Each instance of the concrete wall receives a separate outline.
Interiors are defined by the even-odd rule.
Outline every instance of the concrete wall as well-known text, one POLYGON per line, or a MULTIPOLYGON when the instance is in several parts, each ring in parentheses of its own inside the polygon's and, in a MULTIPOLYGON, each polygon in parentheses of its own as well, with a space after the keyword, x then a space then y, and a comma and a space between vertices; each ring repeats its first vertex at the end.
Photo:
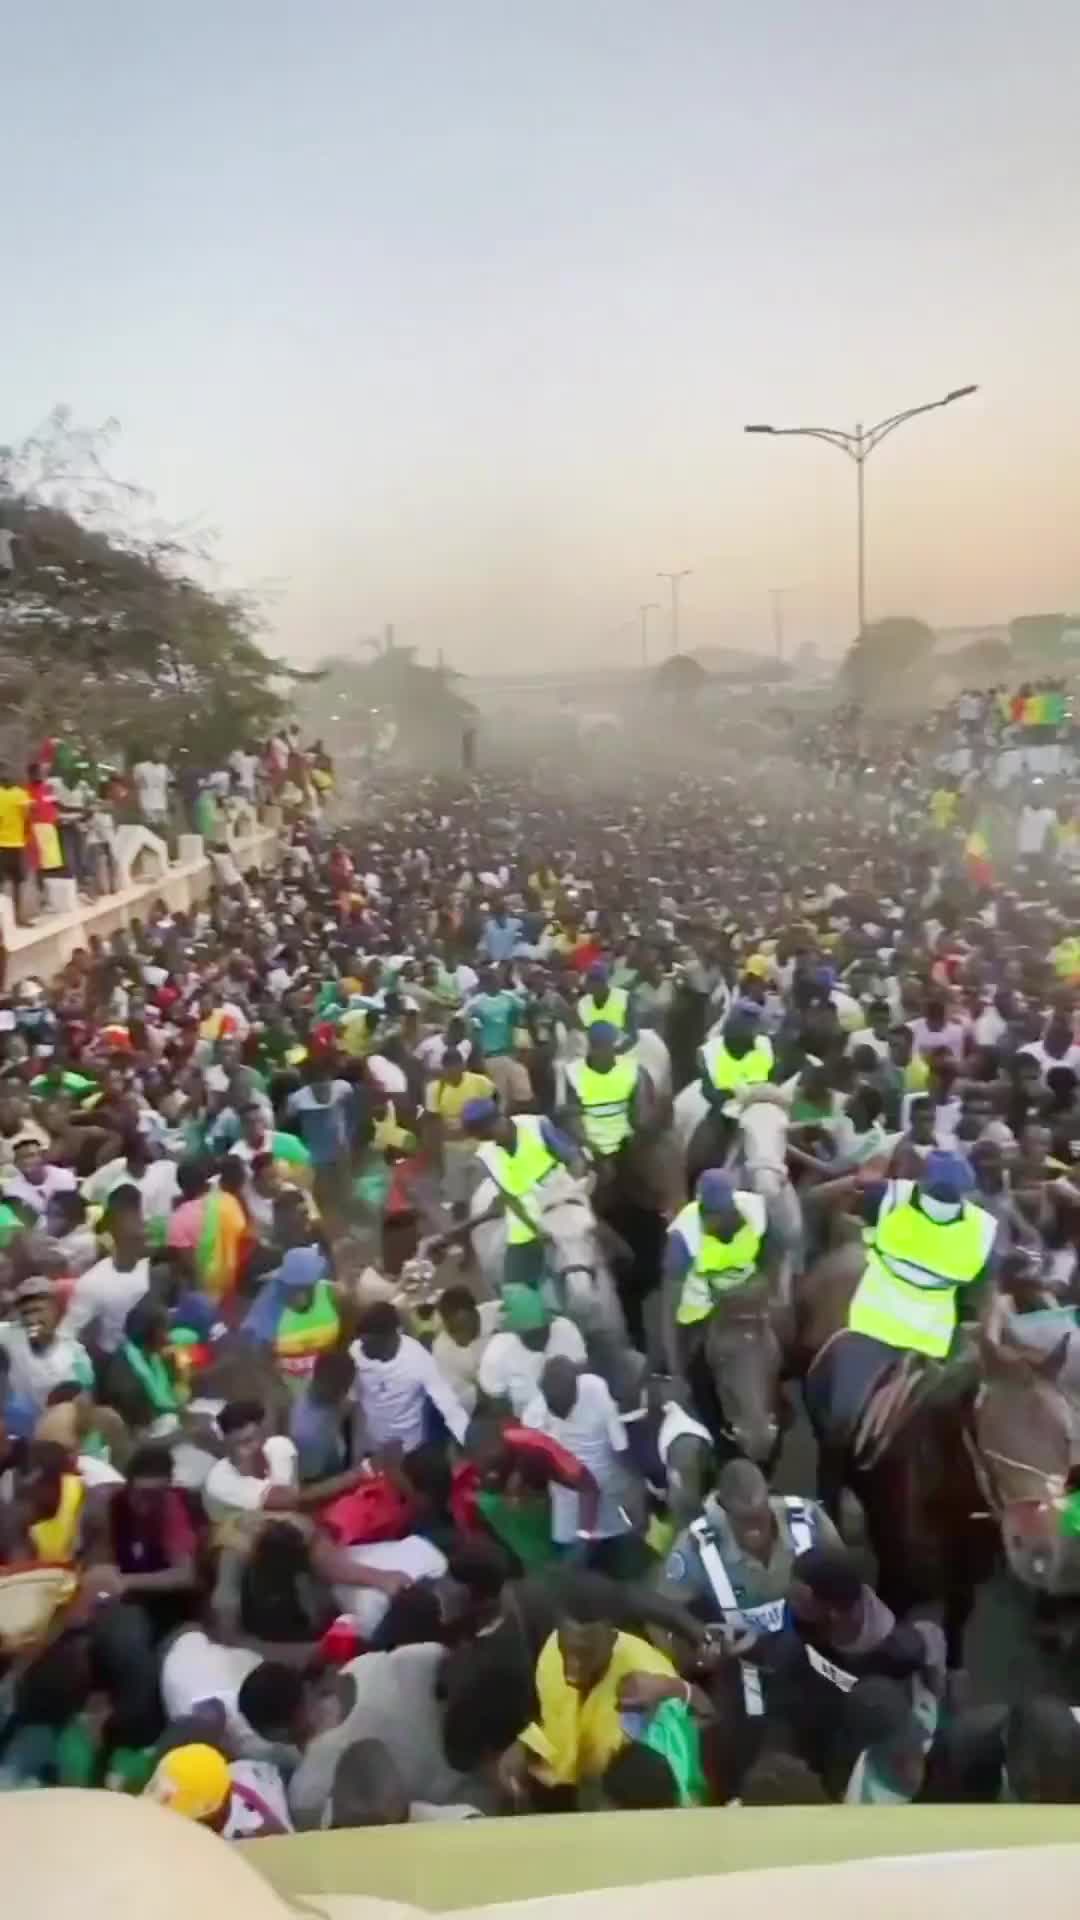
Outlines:
MULTIPOLYGON (((198 835, 181 836, 178 859, 161 870, 159 861, 145 862, 157 871, 93 902, 78 902, 73 881, 50 882, 59 910, 42 914, 31 927, 16 926, 10 898, 0 896, 0 934, 7 952, 6 980, 9 988, 30 975, 47 982, 93 934, 105 939, 137 917, 145 920, 153 902, 162 897, 172 909, 187 910, 210 890, 214 871, 198 835)), ((275 809, 266 809, 261 822, 241 821, 239 831, 229 839, 229 848, 240 871, 274 866, 281 852, 280 817, 275 809)))

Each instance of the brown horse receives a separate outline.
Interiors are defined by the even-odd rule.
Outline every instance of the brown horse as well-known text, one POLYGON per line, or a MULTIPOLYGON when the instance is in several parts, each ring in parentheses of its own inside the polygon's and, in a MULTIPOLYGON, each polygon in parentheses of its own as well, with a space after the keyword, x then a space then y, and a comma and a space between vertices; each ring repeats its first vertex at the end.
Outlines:
POLYGON ((835 1508, 841 1486, 847 1485, 860 1499, 878 1568, 878 1587, 887 1603, 900 1613, 926 1601, 942 1602, 950 1667, 962 1665, 963 1636, 977 1587, 992 1571, 1000 1538, 1011 1568, 1026 1585, 1048 1586, 1058 1555, 1058 1512, 1070 1461, 1071 1425, 1067 1402, 1054 1384, 1067 1352, 1067 1340, 1047 1355, 1029 1353, 1007 1332, 983 1335, 965 1373, 962 1363, 950 1386, 939 1392, 915 1390, 904 1407, 903 1355, 889 1377, 870 1386, 886 1406, 877 1446, 865 1447, 867 1422, 860 1420, 860 1446, 832 1442, 814 1399, 818 1370, 837 1360, 851 1298, 863 1271, 864 1248, 854 1243, 824 1257, 800 1282, 796 1303, 800 1368, 819 1445, 819 1483, 823 1497, 835 1508))

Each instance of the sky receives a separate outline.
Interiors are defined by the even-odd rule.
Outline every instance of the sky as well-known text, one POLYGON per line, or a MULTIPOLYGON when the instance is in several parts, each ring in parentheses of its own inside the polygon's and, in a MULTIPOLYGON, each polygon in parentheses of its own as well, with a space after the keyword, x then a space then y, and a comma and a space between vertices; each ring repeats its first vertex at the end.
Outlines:
POLYGON ((770 589, 783 588, 784 644, 841 653, 855 629, 855 472, 841 453, 811 440, 745 437, 745 421, 851 427, 975 381, 978 395, 899 429, 866 466, 869 611, 969 626, 1080 605, 1080 223, 1075 212, 1080 165, 1080 9, 1075 0, 869 0, 260 0, 188 0, 177 9, 128 0, 48 0, 5 21, 3 440, 17 440, 61 402, 82 422, 120 421, 111 468, 152 491, 158 518, 215 535, 215 578, 261 593, 275 649, 307 664, 392 624, 398 638, 473 674, 627 666, 639 659, 639 603, 663 602, 650 621, 654 659, 672 644, 663 569, 693 569, 682 586, 680 645, 771 647, 770 589))

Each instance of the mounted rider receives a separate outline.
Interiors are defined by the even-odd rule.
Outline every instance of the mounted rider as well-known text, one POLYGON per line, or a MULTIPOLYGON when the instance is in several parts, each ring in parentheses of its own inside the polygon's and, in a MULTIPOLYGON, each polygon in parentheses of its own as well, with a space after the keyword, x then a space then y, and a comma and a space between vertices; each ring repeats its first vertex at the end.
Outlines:
POLYGON ((707 1039, 698 1054, 700 1084, 705 1098, 714 1112, 724 1114, 731 1099, 743 1089, 768 1082, 773 1073, 774 1053, 770 1040, 758 1031, 763 1009, 755 1001, 742 996, 735 1004, 720 1033, 707 1039))
POLYGON ((994 1296, 991 1281, 997 1221, 970 1198, 975 1182, 969 1163, 957 1153, 937 1150, 929 1153, 918 1181, 891 1180, 864 1187, 863 1207, 866 1265, 849 1307, 847 1330, 888 1348, 921 1354, 934 1361, 945 1360, 953 1346, 960 1306, 982 1317, 994 1296))
POLYGON ((596 1020, 588 1029, 586 1055, 567 1067, 568 1116, 576 1134, 589 1151, 596 1166, 601 1187, 611 1186, 618 1169, 618 1163, 633 1139, 651 1116, 651 1082, 632 1054, 620 1052, 620 1030, 606 1021, 596 1020))
POLYGON ((469 1222, 463 1232, 505 1214, 507 1239, 503 1283, 540 1286, 544 1275, 544 1247, 547 1239, 539 1218, 539 1197, 544 1181, 561 1165, 577 1178, 583 1177, 587 1168, 577 1145, 544 1117, 531 1115, 504 1116, 492 1099, 471 1100, 462 1111, 462 1123, 466 1133, 478 1141, 476 1157, 498 1188, 498 1200, 486 1213, 469 1222))
POLYGON ((668 1229, 662 1289, 663 1326, 669 1372, 684 1380, 688 1366, 701 1347, 708 1325, 717 1311, 732 1303, 761 1310, 769 1301, 779 1256, 771 1243, 764 1199, 754 1192, 737 1190, 728 1174, 709 1168, 699 1177, 695 1199, 682 1209, 668 1229))
POLYGON ((605 962, 597 962, 590 966, 585 976, 587 991, 580 996, 576 1005, 577 1018, 582 1028, 587 1034, 596 1023, 603 1022, 615 1028, 619 1034, 621 1047, 632 1045, 637 1033, 635 1014, 631 994, 627 989, 610 984, 609 970, 605 962))

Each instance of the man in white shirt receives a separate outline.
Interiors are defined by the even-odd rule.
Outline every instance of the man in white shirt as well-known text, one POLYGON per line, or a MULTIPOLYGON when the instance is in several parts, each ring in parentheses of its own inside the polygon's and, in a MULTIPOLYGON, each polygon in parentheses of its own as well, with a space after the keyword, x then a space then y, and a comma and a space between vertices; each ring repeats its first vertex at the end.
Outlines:
POLYGON ((254 801, 256 794, 256 777, 259 763, 256 755, 237 748, 229 757, 229 766, 239 791, 248 799, 254 801))
POLYGON ((354 1394, 364 1426, 363 1445, 371 1452, 397 1442, 407 1454, 425 1441, 430 1406, 439 1414, 455 1441, 463 1442, 468 1423, 466 1410, 422 1343, 402 1333, 398 1314, 390 1302, 377 1302, 364 1312, 357 1327, 359 1336, 350 1349, 357 1370, 354 1394))
POLYGON ((301 1487, 298 1480, 298 1450, 292 1439, 281 1435, 266 1436, 265 1410, 258 1401, 228 1401, 216 1418, 225 1451, 206 1476, 200 1491, 208 1517, 217 1524, 266 1512, 294 1512, 317 1507, 356 1487, 368 1472, 363 1466, 322 1481, 313 1481, 301 1487))
POLYGON ((4 1181, 5 1196, 20 1203, 39 1219, 44 1217, 49 1201, 56 1193, 76 1190, 78 1183, 75 1172, 48 1162, 36 1130, 18 1135, 12 1143, 14 1171, 6 1175, 4 1181))
MULTIPOLYGON (((523 1424, 549 1436, 575 1456, 590 1471, 600 1492, 599 1509, 589 1537, 598 1540, 617 1538, 634 1530, 628 1506, 637 1504, 637 1491, 625 1464, 628 1443, 624 1425, 608 1387, 598 1375, 579 1372, 568 1359, 550 1360, 544 1367, 538 1392, 524 1412, 523 1424)), ((551 1481, 549 1492, 553 1540, 559 1545, 571 1545, 580 1535, 579 1492, 551 1481)))
POLYGON ((123 1340, 128 1311, 149 1291, 150 1278, 140 1195, 135 1185, 127 1184, 115 1188, 108 1199, 102 1219, 102 1231, 112 1237, 113 1253, 86 1270, 76 1282, 61 1331, 69 1337, 81 1338, 89 1329, 93 1342, 104 1355, 115 1352, 123 1340))
POLYGON ((488 1301, 478 1304, 465 1286, 448 1287, 439 1300, 440 1330, 436 1333, 431 1349, 434 1362, 457 1396, 467 1413, 472 1414, 477 1404, 479 1368, 486 1348, 499 1322, 500 1309, 498 1301, 488 1301))
POLYGON ((1043 853, 1049 835, 1056 821, 1055 809, 1049 805, 1025 804, 1020 812, 1017 836, 1017 853, 1022 858, 1035 858, 1043 853))
POLYGON ((61 1308, 50 1281, 42 1276, 33 1276, 23 1281, 15 1294, 15 1319, 0 1324, 0 1344, 8 1358, 7 1390, 13 1400, 42 1413, 54 1388, 75 1381, 92 1391, 95 1377, 90 1357, 80 1342, 58 1331, 61 1308))
POLYGON ((159 759, 147 758, 136 765, 132 771, 143 819, 157 833, 167 829, 169 822, 169 788, 172 776, 166 763, 159 759))
POLYGON ((487 1399, 508 1403, 513 1414, 519 1419, 538 1391, 541 1375, 547 1362, 560 1357, 583 1369, 587 1358, 585 1342, 577 1326, 565 1316, 552 1316, 534 1287, 513 1284, 503 1289, 501 1325, 489 1340, 481 1359, 477 1377, 479 1389, 487 1399))

